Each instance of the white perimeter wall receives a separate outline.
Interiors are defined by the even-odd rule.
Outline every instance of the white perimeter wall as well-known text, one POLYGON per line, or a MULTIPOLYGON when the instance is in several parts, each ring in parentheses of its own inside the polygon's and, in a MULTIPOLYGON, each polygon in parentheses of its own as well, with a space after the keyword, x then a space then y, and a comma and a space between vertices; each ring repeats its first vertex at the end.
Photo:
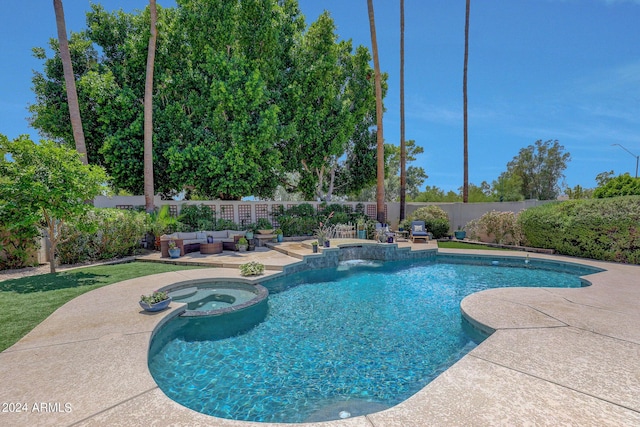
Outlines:
MULTIPOLYGON (((267 218, 272 221, 270 214, 274 207, 281 206, 287 209, 294 205, 307 203, 317 208, 322 203, 316 202, 258 201, 225 201, 221 200, 201 201, 180 201, 162 200, 156 196, 154 202, 156 206, 168 205, 174 214, 179 214, 182 206, 192 204, 198 205, 203 204, 209 206, 218 218, 225 218, 239 224, 255 223, 258 218, 267 218)), ((529 200, 521 202, 470 203, 465 204, 460 202, 452 203, 406 203, 406 212, 407 216, 419 208, 430 205, 436 205, 443 209, 448 215, 452 231, 472 220, 480 217, 485 213, 493 210, 516 213, 528 208, 546 203, 546 201, 529 200)), ((129 209, 146 204, 143 196, 117 196, 111 197, 99 196, 94 199, 94 206, 103 208, 107 207, 129 209)), ((385 203, 387 221, 394 229, 399 221, 400 203, 385 203)), ((360 203, 364 204, 364 211, 369 217, 376 219, 377 211, 375 202, 343 202, 342 205, 351 205, 353 210, 360 203)))

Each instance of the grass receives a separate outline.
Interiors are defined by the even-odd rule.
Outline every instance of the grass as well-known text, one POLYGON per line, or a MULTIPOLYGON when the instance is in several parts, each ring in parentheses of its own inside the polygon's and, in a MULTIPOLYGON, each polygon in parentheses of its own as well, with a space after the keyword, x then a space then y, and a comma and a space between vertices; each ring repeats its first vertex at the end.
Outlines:
POLYGON ((134 262, 130 263, 89 267, 58 273, 32 276, 0 282, 0 348, 1 352, 15 343, 65 303, 82 294, 97 288, 125 280, 153 274, 187 269, 202 268, 197 266, 180 266, 169 264, 134 262))
POLYGON ((492 247, 485 245, 476 244, 468 243, 457 241, 447 241, 449 242, 442 241, 438 241, 438 247, 441 248, 462 249, 479 250, 510 250, 508 249, 492 247))

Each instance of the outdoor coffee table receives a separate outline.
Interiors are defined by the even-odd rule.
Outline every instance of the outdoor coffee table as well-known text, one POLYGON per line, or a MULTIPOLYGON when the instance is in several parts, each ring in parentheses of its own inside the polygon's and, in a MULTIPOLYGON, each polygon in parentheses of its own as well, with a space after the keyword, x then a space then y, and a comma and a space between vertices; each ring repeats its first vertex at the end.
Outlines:
POLYGON ((203 254, 218 254, 223 252, 223 243, 221 242, 215 242, 213 243, 201 243, 200 246, 200 253, 203 254))

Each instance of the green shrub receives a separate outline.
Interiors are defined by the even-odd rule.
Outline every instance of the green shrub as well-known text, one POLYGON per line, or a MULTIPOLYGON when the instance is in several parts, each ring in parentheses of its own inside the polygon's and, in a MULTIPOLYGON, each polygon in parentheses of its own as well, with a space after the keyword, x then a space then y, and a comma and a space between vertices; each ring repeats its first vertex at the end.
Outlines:
POLYGON ((203 204, 197 205, 193 205, 183 204, 178 219, 182 224, 181 230, 185 231, 216 230, 216 219, 212 210, 207 206, 203 204))
POLYGON ((423 207, 418 209, 408 216, 407 220, 403 221, 403 226, 409 229, 412 221, 421 220, 425 222, 426 229, 433 234, 434 239, 438 239, 447 236, 449 232, 450 225, 447 213, 444 210, 437 206, 430 205, 430 206, 423 207))
POLYGON ((37 256, 37 252, 39 248, 37 238, 40 234, 38 228, 33 224, 31 225, 11 225, 7 227, 0 226, 0 270, 21 268, 29 266, 37 265, 38 261, 37 256))
POLYGON ((264 265, 254 261, 253 261, 240 265, 240 272, 242 276, 261 275, 264 271, 264 265))
POLYGON ((553 249, 561 254, 602 260, 640 264, 640 196, 629 196, 616 198, 572 200, 560 203, 550 203, 521 212, 518 219, 527 243, 532 246, 553 249))
POLYGON ((633 178, 627 173, 611 179, 604 185, 596 189, 593 194, 595 198, 603 198, 623 196, 634 195, 640 195, 640 178, 633 178))
POLYGON ((127 256, 132 254, 139 246, 146 229, 147 214, 133 211, 118 209, 92 209, 80 223, 70 223, 63 229, 63 241, 57 246, 57 252, 60 264, 68 264, 127 256))
POLYGON ((506 212, 492 211, 486 213, 478 219, 471 221, 465 225, 465 230, 468 231, 470 239, 487 241, 492 243, 516 245, 520 245, 523 240, 522 230, 518 221, 518 215, 511 212, 506 212))

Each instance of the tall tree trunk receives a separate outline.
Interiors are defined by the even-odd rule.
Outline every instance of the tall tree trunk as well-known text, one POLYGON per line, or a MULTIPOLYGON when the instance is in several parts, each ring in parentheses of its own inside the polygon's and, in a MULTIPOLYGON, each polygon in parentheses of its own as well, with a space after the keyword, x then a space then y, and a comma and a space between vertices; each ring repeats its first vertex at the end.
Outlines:
POLYGON ((465 34, 464 66, 463 73, 463 116, 464 126, 463 135, 464 155, 463 200, 464 204, 468 202, 469 185, 468 182, 468 122, 467 101, 468 103, 467 95, 468 51, 470 4, 470 0, 466 0, 465 34))
POLYGON ((382 97, 381 78, 377 43, 373 2, 372 0, 367 0, 372 45, 375 79, 376 107, 377 129, 377 189, 376 193, 377 215, 378 222, 385 223, 386 221, 384 210, 384 201, 385 197, 384 182, 384 149, 383 126, 383 114, 382 97))
POLYGON ((405 218, 406 192, 406 158, 405 135, 405 116, 404 93, 404 8, 404 0, 400 0, 400 147, 401 151, 400 160, 400 222, 405 218))
POLYGON ((148 43, 148 53, 147 57, 144 105, 144 180, 145 208, 148 213, 153 212, 155 208, 154 203, 154 184, 153 161, 153 89, 154 64, 157 35, 156 23, 157 19, 156 0, 149 0, 150 14, 150 35, 148 43))
POLYGON ((80 155, 81 159, 84 164, 88 164, 87 152, 80 113, 75 81, 67 36, 63 5, 61 0, 53 0, 58 36, 61 61, 62 61, 70 118, 76 149, 80 155))

